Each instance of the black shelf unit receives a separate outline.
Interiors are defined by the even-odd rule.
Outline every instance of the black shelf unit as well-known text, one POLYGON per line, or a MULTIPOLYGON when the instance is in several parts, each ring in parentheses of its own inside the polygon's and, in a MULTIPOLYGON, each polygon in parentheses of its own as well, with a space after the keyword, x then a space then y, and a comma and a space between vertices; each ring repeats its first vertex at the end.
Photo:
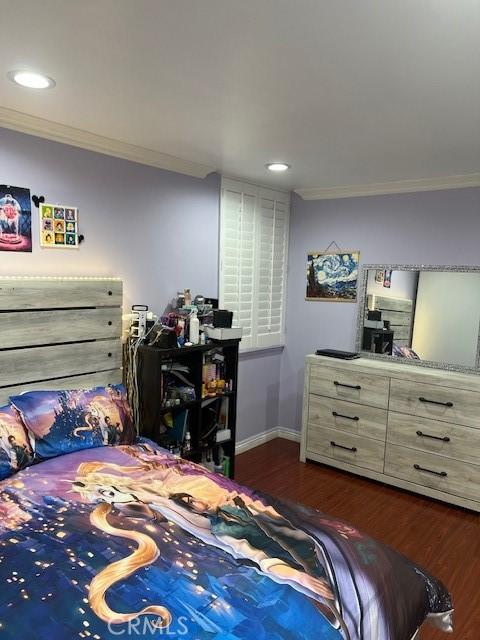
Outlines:
POLYGON ((225 340, 223 341, 211 341, 207 344, 180 348, 163 349, 153 346, 143 345, 138 348, 137 367, 138 393, 140 416, 140 433, 161 445, 166 447, 171 443, 168 430, 163 427, 165 414, 170 413, 174 414, 188 409, 188 428, 191 438, 191 446, 189 452, 182 451, 182 456, 195 462, 201 462, 203 452, 211 450, 215 460, 221 446, 225 455, 229 458, 229 477, 233 478, 235 470, 236 418, 237 403, 238 353, 240 340, 225 340), (179 363, 189 368, 189 378, 195 389, 195 400, 183 401, 173 406, 164 406, 164 386, 163 377, 169 368, 169 363, 179 363), (224 357, 225 379, 232 382, 231 390, 208 396, 202 397, 202 380, 205 357, 218 349, 224 357), (230 439, 219 443, 215 442, 215 428, 209 437, 205 438, 205 434, 213 426, 212 413, 220 410, 220 404, 228 397, 227 426, 231 433, 230 439))

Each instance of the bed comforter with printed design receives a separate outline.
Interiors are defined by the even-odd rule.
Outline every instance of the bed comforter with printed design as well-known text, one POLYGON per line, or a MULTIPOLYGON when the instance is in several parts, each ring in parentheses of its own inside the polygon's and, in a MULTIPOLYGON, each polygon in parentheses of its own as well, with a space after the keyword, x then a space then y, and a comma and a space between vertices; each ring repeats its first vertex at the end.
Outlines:
POLYGON ((34 465, 0 483, 0 635, 6 639, 33 637, 44 640, 183 637, 197 640, 276 639, 355 640, 409 640, 427 618, 446 630, 450 629, 452 604, 448 593, 440 582, 396 552, 326 514, 262 495, 174 456, 148 441, 132 446, 103 447, 71 453, 34 465))

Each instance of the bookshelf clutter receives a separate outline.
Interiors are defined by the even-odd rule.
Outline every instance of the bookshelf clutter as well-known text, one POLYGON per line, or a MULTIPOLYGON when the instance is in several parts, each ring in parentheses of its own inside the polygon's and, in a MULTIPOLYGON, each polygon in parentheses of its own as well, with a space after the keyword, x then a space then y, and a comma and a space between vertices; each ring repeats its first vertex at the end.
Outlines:
POLYGON ((137 375, 139 395, 140 433, 172 452, 203 465, 210 470, 221 473, 230 478, 234 477, 235 459, 236 419, 239 339, 231 339, 180 348, 161 348, 150 345, 141 345, 138 350, 137 375))

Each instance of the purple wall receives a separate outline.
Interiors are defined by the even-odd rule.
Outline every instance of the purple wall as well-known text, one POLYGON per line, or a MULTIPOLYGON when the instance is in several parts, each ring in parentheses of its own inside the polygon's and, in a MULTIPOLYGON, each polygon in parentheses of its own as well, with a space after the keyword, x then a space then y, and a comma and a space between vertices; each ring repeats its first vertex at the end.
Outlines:
POLYGON ((219 175, 213 174, 202 180, 145 166, 7 130, 0 128, 0 182, 30 188, 32 194, 44 195, 47 201, 79 206, 80 230, 87 238, 79 250, 39 249, 38 212, 34 207, 32 212, 33 234, 33 252, 29 254, 0 253, 0 270, 1 274, 32 275, 110 275, 124 279, 126 309, 133 303, 148 304, 155 310, 162 310, 178 290, 190 285, 192 291, 214 296, 218 291, 219 175))
MULTIPOLYGON (((80 207, 80 229, 87 239, 79 251, 39 249, 37 210, 33 212, 33 254, 0 253, 0 273, 16 275, 109 275, 121 277, 125 284, 125 306, 144 302, 160 312, 178 289, 190 286, 194 292, 216 295, 218 288, 219 175, 213 174, 202 180, 133 163, 6 130, 0 129, 0 182, 29 187, 33 193, 45 195, 51 201, 80 207)), ((287 345, 285 349, 242 355, 240 364, 239 388, 238 436, 240 440, 277 426, 299 428, 303 380, 303 358, 319 345, 350 349, 354 346, 356 305, 304 301, 306 251, 325 248, 332 240, 347 248, 359 248, 362 263, 386 262, 450 264, 480 264, 480 188, 426 193, 308 202, 294 196, 292 201, 287 310, 287 345)))
POLYGON ((280 372, 282 353, 282 348, 242 354, 240 360, 238 389, 239 399, 239 420, 238 427, 242 438, 246 438, 279 426, 278 412, 279 406, 280 372))
POLYGON ((304 201, 295 195, 292 199, 287 310, 287 345, 282 356, 280 386, 279 424, 283 427, 300 428, 303 385, 303 364, 305 355, 320 347, 354 349, 357 309, 355 304, 305 301, 306 256, 309 250, 322 250, 334 239, 341 247, 360 250, 361 263, 457 264, 480 265, 480 188, 408 194, 319 201, 304 201))
MULTIPOLYGON (((80 230, 87 239, 78 251, 40 249, 38 237, 38 211, 32 210, 33 234, 33 252, 29 254, 0 253, 0 275, 90 275, 113 276, 123 278, 126 310, 133 303, 147 304, 156 312, 161 312, 177 291, 189 286, 193 292, 216 297, 218 290, 218 253, 220 176, 213 174, 202 180, 145 166, 7 130, 0 128, 0 183, 31 188, 31 194, 44 195, 50 202, 79 206, 80 230)), ((238 439, 242 439, 277 425, 280 352, 267 355, 259 354, 242 356, 239 376, 238 439)))

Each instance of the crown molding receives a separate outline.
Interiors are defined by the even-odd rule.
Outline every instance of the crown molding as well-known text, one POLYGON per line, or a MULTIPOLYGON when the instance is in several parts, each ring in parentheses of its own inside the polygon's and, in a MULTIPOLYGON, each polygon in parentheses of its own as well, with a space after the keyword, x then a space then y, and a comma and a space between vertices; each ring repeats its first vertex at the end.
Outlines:
POLYGON ((246 179, 232 174, 226 174, 222 173, 221 176, 222 180, 233 181, 238 183, 239 182, 245 185, 250 185, 250 186, 276 192, 280 192, 290 196, 292 190, 287 187, 277 186, 273 183, 269 184, 255 181, 250 179, 246 179))
POLYGON ((305 188, 295 189, 293 191, 305 200, 313 200, 347 198, 379 195, 409 193, 450 189, 456 189, 472 187, 480 187, 480 173, 411 180, 394 181, 351 186, 338 187, 305 188))
POLYGON ((192 162, 142 147, 112 139, 79 129, 61 124, 6 108, 0 106, 0 126, 9 129, 37 136, 65 144, 150 166, 199 178, 204 178, 210 173, 216 170, 215 167, 192 162))

